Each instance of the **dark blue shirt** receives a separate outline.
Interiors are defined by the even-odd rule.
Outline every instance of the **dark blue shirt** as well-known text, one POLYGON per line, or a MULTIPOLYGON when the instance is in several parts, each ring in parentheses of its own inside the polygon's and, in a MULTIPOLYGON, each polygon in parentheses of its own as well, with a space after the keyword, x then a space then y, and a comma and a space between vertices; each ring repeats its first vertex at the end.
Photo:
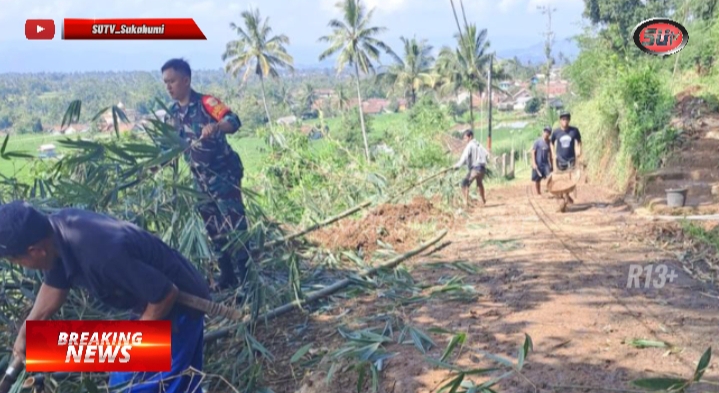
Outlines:
POLYGON ((533 147, 534 152, 535 150, 535 155, 536 159, 535 162, 537 166, 544 166, 550 164, 550 146, 548 142, 543 139, 545 138, 539 138, 534 142, 533 147))
MULTIPOLYGON (((148 303, 158 303, 167 296, 173 283, 181 291, 210 300, 209 286, 203 277, 189 261, 154 235, 130 223, 117 220, 111 217, 79 209, 64 209, 49 217, 55 233, 55 242, 61 256, 44 276, 44 284, 60 289, 69 289, 75 286, 83 287, 105 304, 114 308, 142 312, 148 303)), ((174 309, 182 309, 196 315, 203 314, 179 304, 174 309)))
POLYGON ((551 139, 551 143, 556 146, 556 154, 558 159, 567 162, 576 159, 575 145, 575 141, 581 142, 581 135, 578 129, 575 127, 570 126, 566 131, 559 128, 554 130, 551 139))

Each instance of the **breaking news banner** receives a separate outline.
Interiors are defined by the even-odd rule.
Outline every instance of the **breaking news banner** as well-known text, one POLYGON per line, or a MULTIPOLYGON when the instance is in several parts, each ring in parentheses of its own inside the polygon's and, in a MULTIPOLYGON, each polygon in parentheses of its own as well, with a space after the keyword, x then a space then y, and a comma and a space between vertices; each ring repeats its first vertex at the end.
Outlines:
POLYGON ((192 18, 164 18, 142 19, 77 19, 65 18, 63 22, 63 30, 62 39, 67 40, 188 40, 207 40, 204 34, 192 18))
POLYGON ((171 370, 171 321, 26 321, 26 371, 31 372, 166 372, 171 370))

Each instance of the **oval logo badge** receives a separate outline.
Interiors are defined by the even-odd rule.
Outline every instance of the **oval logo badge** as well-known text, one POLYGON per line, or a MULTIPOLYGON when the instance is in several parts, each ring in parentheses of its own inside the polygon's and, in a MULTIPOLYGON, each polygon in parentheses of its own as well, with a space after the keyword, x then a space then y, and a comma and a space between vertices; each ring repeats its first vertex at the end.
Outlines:
POLYGON ((687 43, 689 38, 688 33, 685 27, 679 23, 670 19, 662 18, 651 18, 640 23, 634 28, 633 39, 639 49, 646 53, 658 56, 667 56, 679 52, 687 43))

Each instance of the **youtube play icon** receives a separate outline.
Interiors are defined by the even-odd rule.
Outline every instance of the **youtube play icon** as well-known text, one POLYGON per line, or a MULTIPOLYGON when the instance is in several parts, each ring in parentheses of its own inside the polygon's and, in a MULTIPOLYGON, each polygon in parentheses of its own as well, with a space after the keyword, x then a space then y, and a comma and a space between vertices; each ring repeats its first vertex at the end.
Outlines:
POLYGON ((50 19, 27 19, 25 26, 25 35, 28 40, 52 40, 55 35, 55 25, 54 20, 50 19))

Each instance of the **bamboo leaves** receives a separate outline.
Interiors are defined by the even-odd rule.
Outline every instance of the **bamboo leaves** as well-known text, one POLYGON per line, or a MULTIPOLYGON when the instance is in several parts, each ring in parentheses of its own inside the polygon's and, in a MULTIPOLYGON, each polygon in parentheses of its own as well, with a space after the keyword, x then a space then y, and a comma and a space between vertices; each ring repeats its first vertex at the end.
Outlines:
POLYGON ((699 383, 709 365, 711 358, 711 346, 702 355, 698 363, 694 373, 690 379, 685 379, 673 377, 660 377, 639 379, 632 382, 635 386, 643 388, 647 391, 681 392, 685 392, 691 386, 697 383, 699 383))

